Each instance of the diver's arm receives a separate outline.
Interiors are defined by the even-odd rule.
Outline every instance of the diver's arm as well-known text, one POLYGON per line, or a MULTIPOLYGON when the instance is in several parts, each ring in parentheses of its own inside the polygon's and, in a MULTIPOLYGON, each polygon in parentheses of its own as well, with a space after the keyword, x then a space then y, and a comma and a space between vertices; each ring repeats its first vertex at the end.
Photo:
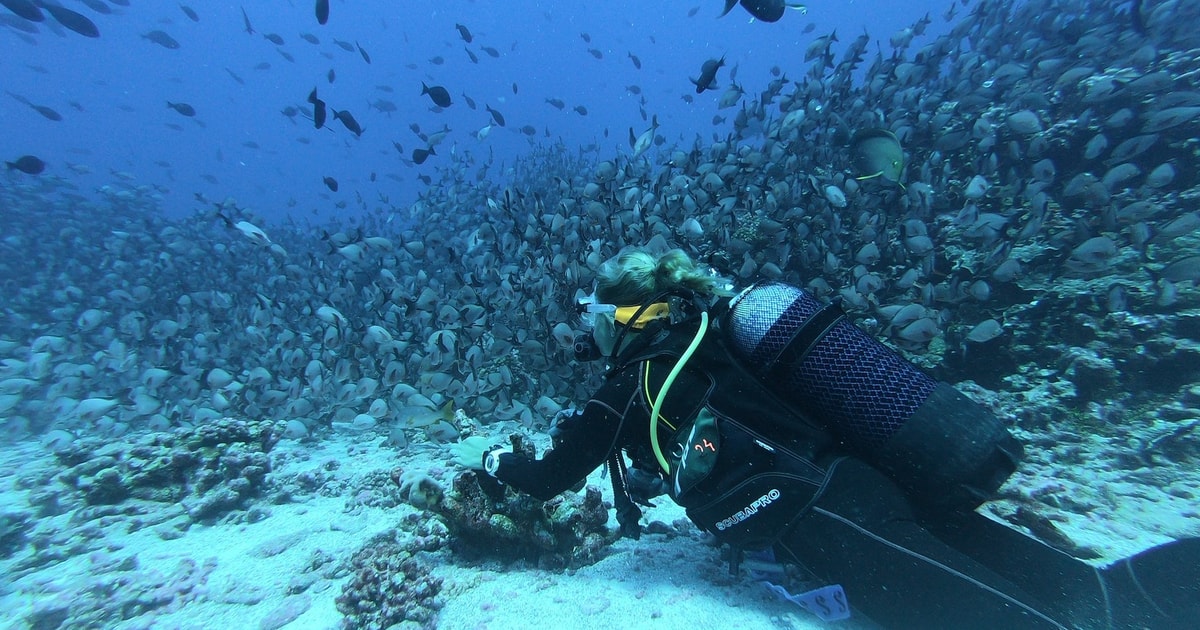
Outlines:
MULTIPOLYGON (((493 475, 498 480, 540 500, 547 500, 576 485, 592 471, 602 465, 616 444, 624 411, 630 407, 628 394, 618 407, 603 399, 612 400, 615 396, 597 395, 584 406, 583 412, 560 423, 560 437, 555 447, 545 453, 541 459, 535 459, 512 453, 504 453, 499 456, 499 464, 493 475)), ((611 393, 602 389, 600 394, 611 393)))

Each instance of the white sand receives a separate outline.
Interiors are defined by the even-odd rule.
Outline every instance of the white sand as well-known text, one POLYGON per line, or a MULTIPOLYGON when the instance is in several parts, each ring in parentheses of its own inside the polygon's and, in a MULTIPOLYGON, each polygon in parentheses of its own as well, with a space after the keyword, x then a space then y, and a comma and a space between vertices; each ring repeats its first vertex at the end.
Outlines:
MULTIPOLYGON (((136 502, 149 512, 72 523, 71 511, 41 520, 35 531, 56 533, 49 547, 61 549, 64 557, 30 572, 13 573, 17 564, 31 555, 28 547, 1 563, 0 603, 7 627, 21 628, 32 611, 65 604, 77 612, 131 598, 134 592, 159 604, 134 610, 126 619, 104 618, 102 626, 114 628, 258 628, 264 619, 293 620, 280 628, 337 628, 342 617, 334 604, 348 576, 327 577, 330 568, 345 560, 374 535, 396 526, 413 508, 406 505, 388 509, 359 506, 347 512, 354 478, 399 467, 450 475, 441 452, 428 450, 400 455, 370 439, 344 438, 305 445, 285 439, 272 454, 277 478, 286 478, 304 471, 326 470, 328 461, 340 464, 324 476, 349 483, 334 496, 306 495, 293 503, 266 506, 271 516, 259 522, 210 526, 192 525, 177 505, 136 502), (179 532, 176 539, 163 538, 162 531, 179 532)), ((620 540, 599 563, 564 574, 490 563, 473 568, 444 563, 432 571, 444 580, 437 627, 481 629, 527 628, 534 625, 575 630, 622 627, 655 628, 818 628, 827 626, 792 604, 780 601, 746 576, 731 578, 716 549, 689 525, 685 535, 644 535, 640 541, 620 540)), ((1024 469, 1011 481, 1029 494, 1050 491, 1088 501, 1109 501, 1086 514, 1047 507, 1047 512, 1073 541, 1099 549, 1110 560, 1176 537, 1200 533, 1200 518, 1191 499, 1127 480, 1125 475, 1083 470, 1057 471, 1052 479, 1024 469)), ((30 480, 48 480, 63 468, 38 444, 0 446, 0 507, 6 512, 29 510, 30 480)), ((660 496, 659 507, 647 512, 647 519, 674 525, 684 519, 683 511, 660 496)), ((857 618, 836 624, 845 630, 872 627, 869 621, 857 618)), ((591 481, 611 500, 609 481, 594 475, 591 481)))
MULTIPOLYGON (((390 509, 357 507, 352 514, 345 511, 347 497, 310 495, 301 502, 269 506, 270 517, 258 523, 188 527, 178 539, 165 540, 158 534, 164 524, 129 531, 132 517, 116 517, 100 528, 95 522, 70 524, 70 513, 45 519, 39 528, 58 528, 62 539, 91 537, 72 557, 4 582, 0 602, 9 628, 25 628, 24 618, 36 609, 68 602, 78 607, 103 585, 119 593, 159 585, 168 604, 125 620, 107 619, 104 626, 115 628, 256 628, 263 619, 284 609, 304 610, 286 628, 337 628, 341 619, 334 602, 347 578, 327 579, 308 569, 316 552, 329 555, 335 563, 349 557, 374 535, 395 526, 411 506, 390 509), (193 564, 197 576, 210 566, 206 579, 188 579, 180 568, 193 564), (306 583, 304 591, 289 596, 289 587, 306 583)), ((438 566, 433 573, 444 580, 437 627, 502 629, 539 626, 572 629, 628 627, 663 628, 820 628, 822 622, 788 602, 781 602, 747 577, 732 579, 717 550, 699 537, 646 534, 640 541, 620 540, 602 562, 573 572, 557 573, 528 568, 508 570, 495 562, 482 567, 438 566)), ((396 456, 395 450, 330 442, 310 446, 284 440, 272 455, 308 453, 306 460, 289 455, 273 472, 282 476, 313 469, 330 460, 342 462, 335 474, 343 478, 403 465, 407 468, 443 466, 429 455, 396 456)), ((15 487, 18 480, 62 469, 36 443, 0 448, 0 499, 5 511, 28 509, 28 490, 15 487)), ((683 511, 664 500, 646 516, 669 524, 684 517, 683 511)), ((187 521, 176 506, 160 505, 158 520, 174 516, 164 527, 187 521)), ((0 563, 4 573, 30 553, 27 549, 0 563)), ((873 626, 852 619, 838 625, 846 630, 873 626)), ((597 477, 591 481, 611 494, 608 482, 597 477)))

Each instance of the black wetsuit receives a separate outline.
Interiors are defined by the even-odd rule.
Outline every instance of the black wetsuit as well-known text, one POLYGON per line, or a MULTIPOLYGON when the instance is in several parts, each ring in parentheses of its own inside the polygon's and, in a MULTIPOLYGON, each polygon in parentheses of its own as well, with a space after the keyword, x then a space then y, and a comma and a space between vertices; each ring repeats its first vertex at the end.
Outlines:
MULTIPOLYGON (((852 606, 887 628, 1200 628, 1200 540, 1187 540, 1152 549, 1136 557, 1105 570, 1095 568, 970 510, 931 512, 922 508, 885 474, 847 453, 822 429, 791 413, 786 405, 730 359, 719 341, 707 338, 670 388, 658 424, 660 447, 675 468, 684 448, 703 458, 719 443, 719 457, 701 467, 705 473, 681 489, 670 477, 671 494, 697 525, 736 547, 751 549, 773 548, 777 558, 801 565, 819 579, 842 585, 852 606), (716 419, 707 433, 694 431, 699 416, 716 419)), ((575 486, 619 448, 641 469, 660 471, 649 440, 652 403, 697 326, 683 326, 659 333, 661 341, 628 351, 580 413, 560 423, 555 446, 538 461, 509 453, 501 456, 496 479, 542 500, 575 486)))

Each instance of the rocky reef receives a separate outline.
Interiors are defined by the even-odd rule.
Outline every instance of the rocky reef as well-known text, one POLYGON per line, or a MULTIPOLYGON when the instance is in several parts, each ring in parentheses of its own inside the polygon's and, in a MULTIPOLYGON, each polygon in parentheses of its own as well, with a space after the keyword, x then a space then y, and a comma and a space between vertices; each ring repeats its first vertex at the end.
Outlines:
POLYGON ((566 493, 544 502, 502 487, 493 493, 484 489, 487 483, 474 473, 464 473, 455 478, 452 492, 437 509, 451 531, 451 547, 466 560, 496 559, 505 562, 524 560, 542 569, 559 570, 589 565, 603 557, 604 550, 617 539, 617 534, 606 527, 609 507, 596 486, 588 486, 583 494, 566 493))
MULTIPOLYGON (((345 510, 352 513, 379 507, 393 508, 401 501, 403 515, 394 527, 368 540, 337 571, 350 576, 337 599, 338 610, 344 615, 343 627, 350 629, 401 627, 435 628, 443 580, 430 572, 438 565, 523 564, 552 572, 576 569, 598 562, 620 535, 607 526, 609 508, 598 488, 590 485, 580 493, 568 492, 544 502, 506 488, 488 476, 409 460, 413 465, 394 468, 390 472, 372 471, 347 484, 328 479, 317 492, 322 493, 331 486, 348 497, 345 510)), ((533 442, 518 433, 509 437, 515 451, 534 455, 533 442)))
MULTIPOLYGON (((562 570, 589 565, 600 559, 605 549, 620 536, 606 526, 611 505, 602 500, 601 490, 590 485, 581 493, 566 492, 544 502, 501 485, 489 476, 465 471, 454 478, 451 491, 429 507, 442 518, 451 535, 450 544, 456 554, 468 561, 497 560, 507 563, 525 561, 547 570, 562 570)), ((534 455, 534 446, 517 433, 509 437, 515 452, 534 455)))
POLYGON ((349 630, 388 628, 407 622, 422 628, 435 628, 436 612, 442 605, 438 598, 443 580, 430 575, 430 560, 418 552, 414 553, 399 530, 392 529, 370 539, 346 564, 351 576, 336 601, 338 611, 344 615, 343 627, 349 630))
POLYGON ((74 519, 89 520, 111 514, 138 510, 137 502, 178 503, 192 522, 212 522, 237 511, 239 519, 253 521, 265 518, 266 510, 252 505, 254 499, 262 496, 271 467, 268 454, 279 437, 270 422, 238 420, 227 418, 192 428, 179 428, 172 431, 147 433, 127 442, 87 437, 66 444, 54 454, 65 469, 56 475, 58 486, 43 488, 33 500, 40 515, 49 515, 75 508, 74 519))

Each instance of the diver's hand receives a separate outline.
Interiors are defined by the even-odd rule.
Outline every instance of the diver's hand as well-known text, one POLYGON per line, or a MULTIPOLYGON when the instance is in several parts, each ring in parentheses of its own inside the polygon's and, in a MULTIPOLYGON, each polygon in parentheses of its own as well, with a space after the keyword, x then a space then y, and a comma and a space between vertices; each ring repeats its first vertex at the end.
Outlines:
POLYGON ((489 441, 485 438, 480 436, 471 436, 450 447, 454 454, 453 462, 462 467, 473 470, 483 470, 483 457, 490 447, 489 441))

